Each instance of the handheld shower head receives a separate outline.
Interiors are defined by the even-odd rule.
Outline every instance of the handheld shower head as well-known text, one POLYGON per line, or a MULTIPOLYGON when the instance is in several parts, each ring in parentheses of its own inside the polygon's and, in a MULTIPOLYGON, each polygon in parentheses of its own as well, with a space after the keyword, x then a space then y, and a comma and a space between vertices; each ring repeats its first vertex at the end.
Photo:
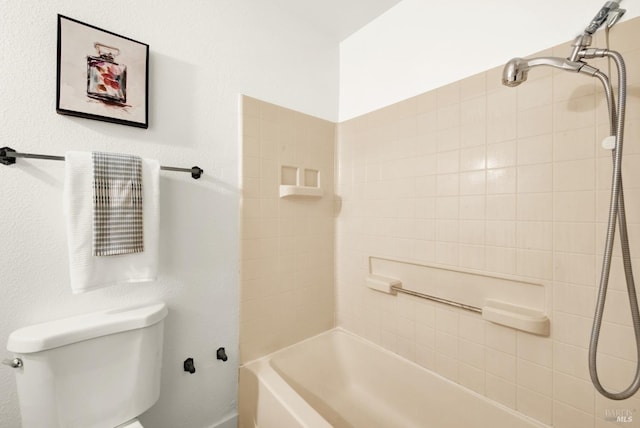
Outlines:
POLYGON ((606 21, 609 28, 615 24, 626 11, 627 10, 619 8, 619 3, 623 0, 615 0, 611 1, 607 1, 592 20, 589 25, 585 28, 584 32, 591 35, 595 33, 606 21))
POLYGON ((571 61, 577 61, 579 57, 580 52, 591 45, 592 35, 603 25, 605 25, 607 30, 614 26, 623 15, 625 14, 626 10, 619 7, 619 3, 623 0, 614 0, 610 1, 607 1, 592 20, 581 35, 577 36, 572 45, 573 49, 568 58, 571 61))
POLYGON ((545 65, 569 71, 584 73, 592 76, 596 74, 599 70, 581 61, 571 61, 565 58, 553 57, 538 57, 529 59, 518 58, 514 58, 505 65, 503 72, 502 82, 505 86, 514 87, 527 80, 528 71, 533 67, 545 65))

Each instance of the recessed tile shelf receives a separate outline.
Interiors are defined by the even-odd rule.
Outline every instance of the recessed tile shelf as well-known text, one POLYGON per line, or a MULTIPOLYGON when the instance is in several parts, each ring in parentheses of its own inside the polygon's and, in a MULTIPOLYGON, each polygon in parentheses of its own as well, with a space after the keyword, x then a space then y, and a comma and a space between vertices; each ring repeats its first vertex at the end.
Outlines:
POLYGON ((323 191, 321 188, 315 187, 298 186, 290 185, 280 185, 279 193, 281 198, 288 197, 296 196, 311 197, 319 197, 323 196, 323 191))
POLYGON ((323 197, 323 191, 320 185, 320 171, 313 169, 282 165, 280 179, 279 194, 281 198, 288 197, 323 197))

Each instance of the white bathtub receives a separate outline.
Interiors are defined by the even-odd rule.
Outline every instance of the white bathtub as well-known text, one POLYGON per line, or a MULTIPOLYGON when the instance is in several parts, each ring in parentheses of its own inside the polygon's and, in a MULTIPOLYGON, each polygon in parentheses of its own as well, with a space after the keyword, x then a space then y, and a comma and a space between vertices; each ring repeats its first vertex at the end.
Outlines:
POLYGON ((455 428, 479 427, 494 428, 525 428, 546 426, 456 384, 359 337, 340 329, 334 329, 240 367, 239 428, 283 428, 296 427, 319 428, 329 427, 398 428, 412 427, 455 428))

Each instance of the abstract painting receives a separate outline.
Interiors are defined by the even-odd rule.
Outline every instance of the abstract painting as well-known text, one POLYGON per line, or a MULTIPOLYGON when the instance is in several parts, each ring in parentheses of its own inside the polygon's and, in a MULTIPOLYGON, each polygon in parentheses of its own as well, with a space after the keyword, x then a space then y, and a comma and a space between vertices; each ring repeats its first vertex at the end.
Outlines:
POLYGON ((148 128, 148 84, 149 46, 145 44, 93 26, 62 15, 58 15, 57 87, 56 110, 59 114, 75 116, 144 128, 148 128))

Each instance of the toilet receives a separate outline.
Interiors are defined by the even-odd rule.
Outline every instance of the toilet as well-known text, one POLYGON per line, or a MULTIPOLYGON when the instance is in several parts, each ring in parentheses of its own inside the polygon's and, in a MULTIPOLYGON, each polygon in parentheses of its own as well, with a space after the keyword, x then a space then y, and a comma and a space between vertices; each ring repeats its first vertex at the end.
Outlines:
POLYGON ((164 302, 141 306, 112 309, 34 325, 16 330, 8 338, 7 349, 14 354, 20 364, 15 369, 18 394, 23 428, 143 428, 137 417, 150 408, 159 399, 164 322, 168 310, 164 302))

